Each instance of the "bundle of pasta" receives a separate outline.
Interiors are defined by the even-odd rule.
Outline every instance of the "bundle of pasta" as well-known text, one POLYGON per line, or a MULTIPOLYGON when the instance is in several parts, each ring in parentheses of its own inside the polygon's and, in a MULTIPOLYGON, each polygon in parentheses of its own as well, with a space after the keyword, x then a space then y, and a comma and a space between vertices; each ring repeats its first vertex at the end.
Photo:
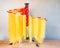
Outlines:
POLYGON ((15 43, 16 41, 16 29, 15 18, 15 14, 14 14, 11 12, 9 12, 8 15, 8 35, 10 43, 15 43))
POLYGON ((16 18, 16 40, 20 42, 18 43, 22 42, 22 39, 23 29, 22 25, 23 27, 23 16, 19 14, 21 13, 17 12, 15 16, 16 18))
POLYGON ((23 29, 23 37, 25 41, 26 39, 26 15, 21 16, 23 17, 23 21, 22 19, 23 23, 23 27, 22 25, 23 29))
POLYGON ((38 17, 33 17, 32 20, 32 36, 37 40, 38 33, 38 29, 39 25, 38 24, 39 22, 38 17))
POLYGON ((39 18, 39 22, 38 33, 37 39, 38 43, 42 43, 45 37, 45 25, 46 27, 45 23, 46 25, 46 20, 43 18, 39 18))
POLYGON ((28 28, 29 40, 30 44, 32 41, 32 18, 33 17, 29 16, 28 28))

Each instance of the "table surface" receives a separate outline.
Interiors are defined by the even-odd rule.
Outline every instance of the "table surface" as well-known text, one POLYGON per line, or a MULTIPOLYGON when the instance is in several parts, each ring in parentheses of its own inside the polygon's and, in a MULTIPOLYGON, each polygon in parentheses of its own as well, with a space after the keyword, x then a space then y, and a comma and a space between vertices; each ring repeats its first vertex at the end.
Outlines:
POLYGON ((24 42, 20 44, 10 45, 9 45, 8 41, 2 40, 0 40, 0 48, 60 48, 60 40, 45 40, 42 44, 38 44, 41 46, 37 47, 35 42, 30 43, 27 41, 24 42))

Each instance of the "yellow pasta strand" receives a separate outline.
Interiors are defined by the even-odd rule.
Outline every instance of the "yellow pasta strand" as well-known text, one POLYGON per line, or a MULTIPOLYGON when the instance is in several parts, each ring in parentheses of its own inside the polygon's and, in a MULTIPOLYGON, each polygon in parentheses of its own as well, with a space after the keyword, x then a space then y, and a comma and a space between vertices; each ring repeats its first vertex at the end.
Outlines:
POLYGON ((29 39, 30 44, 32 41, 32 18, 33 17, 29 16, 29 22, 28 27, 29 39))
POLYGON ((16 41, 16 28, 15 19, 15 15, 13 13, 9 13, 8 16, 8 35, 10 42, 11 43, 15 43, 16 41))
POLYGON ((23 15, 23 37, 26 41, 26 15, 23 15))
POLYGON ((32 22, 32 35, 37 41, 38 29, 38 22, 39 22, 37 17, 33 17, 32 22))
POLYGON ((21 42, 22 41, 22 37, 23 29, 22 31, 23 27, 22 29, 23 23, 23 19, 22 21, 23 17, 22 15, 18 15, 17 13, 16 18, 16 37, 17 41, 21 42))
POLYGON ((45 26, 46 22, 44 19, 45 18, 39 18, 39 26, 38 30, 39 28, 38 33, 37 39, 39 43, 42 43, 45 37, 45 28, 46 24, 45 26))

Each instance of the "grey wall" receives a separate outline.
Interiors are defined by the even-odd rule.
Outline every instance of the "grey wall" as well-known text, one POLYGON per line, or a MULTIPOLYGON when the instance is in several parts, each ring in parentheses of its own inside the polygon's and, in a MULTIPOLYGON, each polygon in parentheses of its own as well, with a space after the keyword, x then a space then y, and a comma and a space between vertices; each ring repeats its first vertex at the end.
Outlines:
MULTIPOLYGON (((47 20, 46 29, 46 38, 44 39, 54 39, 52 40, 56 39, 54 40, 60 40, 60 0, 29 0, 30 6, 30 14, 34 16, 37 16, 46 17, 48 21, 47 20)), ((0 40, 4 40, 7 39, 8 33, 8 16, 6 11, 10 9, 19 8, 24 7, 24 2, 25 4, 26 0, 0 0, 0 40)))

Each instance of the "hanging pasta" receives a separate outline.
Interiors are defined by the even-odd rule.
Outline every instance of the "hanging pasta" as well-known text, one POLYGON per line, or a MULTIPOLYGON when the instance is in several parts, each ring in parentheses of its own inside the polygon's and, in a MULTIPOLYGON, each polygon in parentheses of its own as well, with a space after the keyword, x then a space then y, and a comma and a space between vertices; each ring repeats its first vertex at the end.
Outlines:
POLYGON ((29 38, 29 42, 32 42, 32 16, 29 16, 29 18, 28 29, 29 38))
POLYGON ((45 37, 45 32, 46 20, 43 18, 39 18, 39 23, 38 34, 37 39, 38 43, 42 43, 45 37))
POLYGON ((16 41, 16 29, 15 18, 15 14, 14 14, 10 12, 9 14, 8 12, 8 35, 10 43, 15 43, 16 41))
POLYGON ((32 35, 37 41, 38 31, 38 26, 39 28, 38 24, 39 22, 37 17, 33 17, 32 20, 32 35))
POLYGON ((25 41, 26 39, 26 15, 21 16, 23 17, 23 27, 22 25, 23 29, 23 37, 25 41))

